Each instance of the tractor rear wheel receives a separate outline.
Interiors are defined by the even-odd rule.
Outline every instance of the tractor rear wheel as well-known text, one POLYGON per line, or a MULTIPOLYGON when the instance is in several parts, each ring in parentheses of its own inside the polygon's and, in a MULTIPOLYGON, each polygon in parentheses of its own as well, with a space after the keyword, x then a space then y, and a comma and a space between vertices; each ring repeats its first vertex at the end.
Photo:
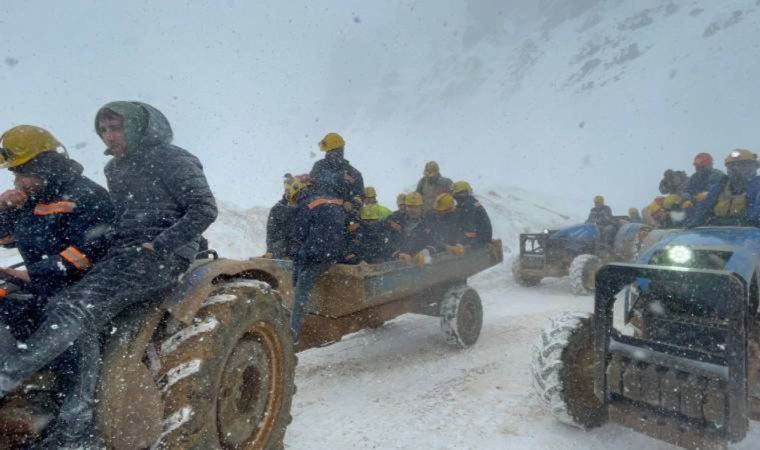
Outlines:
POLYGON ((483 312, 481 300, 476 290, 464 285, 452 288, 446 293, 440 305, 440 324, 447 343, 455 347, 464 348, 472 346, 478 339, 481 331, 483 320, 483 312))
POLYGON ((565 313, 550 320, 534 346, 531 366, 533 387, 543 407, 563 423, 584 429, 590 429, 604 424, 607 419, 606 407, 595 396, 593 386, 594 357, 593 352, 593 315, 581 313, 565 313))
POLYGON ((603 266, 602 261, 598 256, 587 254, 576 256, 572 261, 569 269, 569 273, 571 284, 571 288, 574 294, 579 295, 591 295, 595 290, 595 279, 597 271, 603 266))

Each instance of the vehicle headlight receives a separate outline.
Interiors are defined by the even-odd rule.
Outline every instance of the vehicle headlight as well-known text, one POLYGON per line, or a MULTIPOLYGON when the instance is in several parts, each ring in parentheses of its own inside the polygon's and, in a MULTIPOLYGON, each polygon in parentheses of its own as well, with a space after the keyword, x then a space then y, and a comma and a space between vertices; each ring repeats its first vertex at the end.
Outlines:
POLYGON ((684 264, 688 262, 692 259, 693 255, 692 251, 688 248, 684 246, 673 246, 668 251, 668 257, 671 262, 678 264, 684 264))

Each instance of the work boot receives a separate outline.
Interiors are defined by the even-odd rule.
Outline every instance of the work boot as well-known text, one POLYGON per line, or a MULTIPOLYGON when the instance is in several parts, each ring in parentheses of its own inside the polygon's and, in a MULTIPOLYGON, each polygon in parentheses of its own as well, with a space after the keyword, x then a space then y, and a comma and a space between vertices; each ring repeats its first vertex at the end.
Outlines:
POLYGON ((93 437, 97 437, 95 422, 95 398, 100 366, 100 344, 98 336, 92 336, 86 332, 62 358, 66 371, 63 377, 64 391, 64 400, 54 425, 54 429, 51 435, 51 439, 60 441, 67 445, 89 441, 93 437))
POLYGON ((38 444, 35 444, 34 449, 47 450, 98 450, 105 449, 105 444, 102 438, 93 430, 80 435, 72 434, 61 428, 56 427, 56 429, 38 444))
MULTIPOLYGON (((18 342, 11 333, 5 324, 0 324, 0 354, 10 358, 12 361, 12 357, 18 350, 18 342)), ((16 380, 11 374, 7 374, 0 365, 0 399, 4 398, 7 394, 15 389, 19 385, 21 380, 16 380)))

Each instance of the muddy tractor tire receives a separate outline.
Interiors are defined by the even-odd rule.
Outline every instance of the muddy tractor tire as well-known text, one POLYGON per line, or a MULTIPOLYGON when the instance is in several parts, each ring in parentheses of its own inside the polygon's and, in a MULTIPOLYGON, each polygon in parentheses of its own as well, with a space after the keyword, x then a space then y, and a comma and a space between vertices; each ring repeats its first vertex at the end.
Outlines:
POLYGON ((441 329, 448 344, 458 348, 466 348, 475 344, 479 337, 482 328, 483 318, 483 312, 481 300, 476 290, 465 285, 451 288, 445 295, 440 305, 440 319, 441 329))
POLYGON ((200 448, 237 449, 260 449, 281 448, 285 431, 291 420, 290 409, 295 390, 294 371, 297 363, 286 312, 279 302, 278 296, 255 281, 236 280, 221 284, 206 301, 190 326, 174 326, 155 346, 154 370, 162 394, 164 406, 162 435, 152 448, 177 449, 200 448))
POLYGON ((594 255, 585 254, 575 257, 571 263, 569 270, 569 274, 572 292, 577 295, 590 295, 594 293, 595 289, 595 279, 597 271, 603 266, 602 262, 600 258, 594 255))
POLYGON ((511 268, 514 281, 520 286, 525 287, 533 287, 539 285, 543 277, 532 275, 527 275, 524 270, 521 259, 520 260, 519 255, 513 262, 511 268))
POLYGON ((583 429, 589 429, 603 425, 607 419, 606 407, 594 396, 593 381, 594 357, 593 352, 592 315, 581 313, 565 313, 550 320, 534 346, 531 366, 533 387, 542 406, 560 422, 583 429))

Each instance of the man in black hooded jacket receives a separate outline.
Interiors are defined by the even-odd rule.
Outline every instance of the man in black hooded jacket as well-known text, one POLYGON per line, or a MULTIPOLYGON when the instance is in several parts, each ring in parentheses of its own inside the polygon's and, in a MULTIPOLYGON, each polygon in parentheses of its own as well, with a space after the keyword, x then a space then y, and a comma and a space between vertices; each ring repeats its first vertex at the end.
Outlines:
MULTIPOLYGON (((180 276, 186 271, 198 250, 202 232, 215 220, 217 213, 215 201, 198 159, 185 150, 171 144, 173 135, 167 120, 161 112, 147 104, 136 102, 112 102, 98 110, 95 121, 96 131, 108 148, 106 153, 114 156, 104 169, 116 214, 111 251, 106 258, 97 265, 78 283, 63 290, 49 300, 45 322, 20 346, 7 332, 0 340, 5 350, 0 357, 0 396, 5 396, 27 378, 61 354, 77 340, 98 335, 107 324, 130 305, 161 299, 175 287, 180 276)), ((90 444, 97 432, 78 429, 61 432, 51 437, 49 445, 69 446, 90 444)), ((84 399, 80 409, 80 417, 92 420, 94 399, 84 399)), ((85 375, 97 380, 97 372, 85 375)), ((99 352, 98 346, 93 346, 90 352, 99 352)))

